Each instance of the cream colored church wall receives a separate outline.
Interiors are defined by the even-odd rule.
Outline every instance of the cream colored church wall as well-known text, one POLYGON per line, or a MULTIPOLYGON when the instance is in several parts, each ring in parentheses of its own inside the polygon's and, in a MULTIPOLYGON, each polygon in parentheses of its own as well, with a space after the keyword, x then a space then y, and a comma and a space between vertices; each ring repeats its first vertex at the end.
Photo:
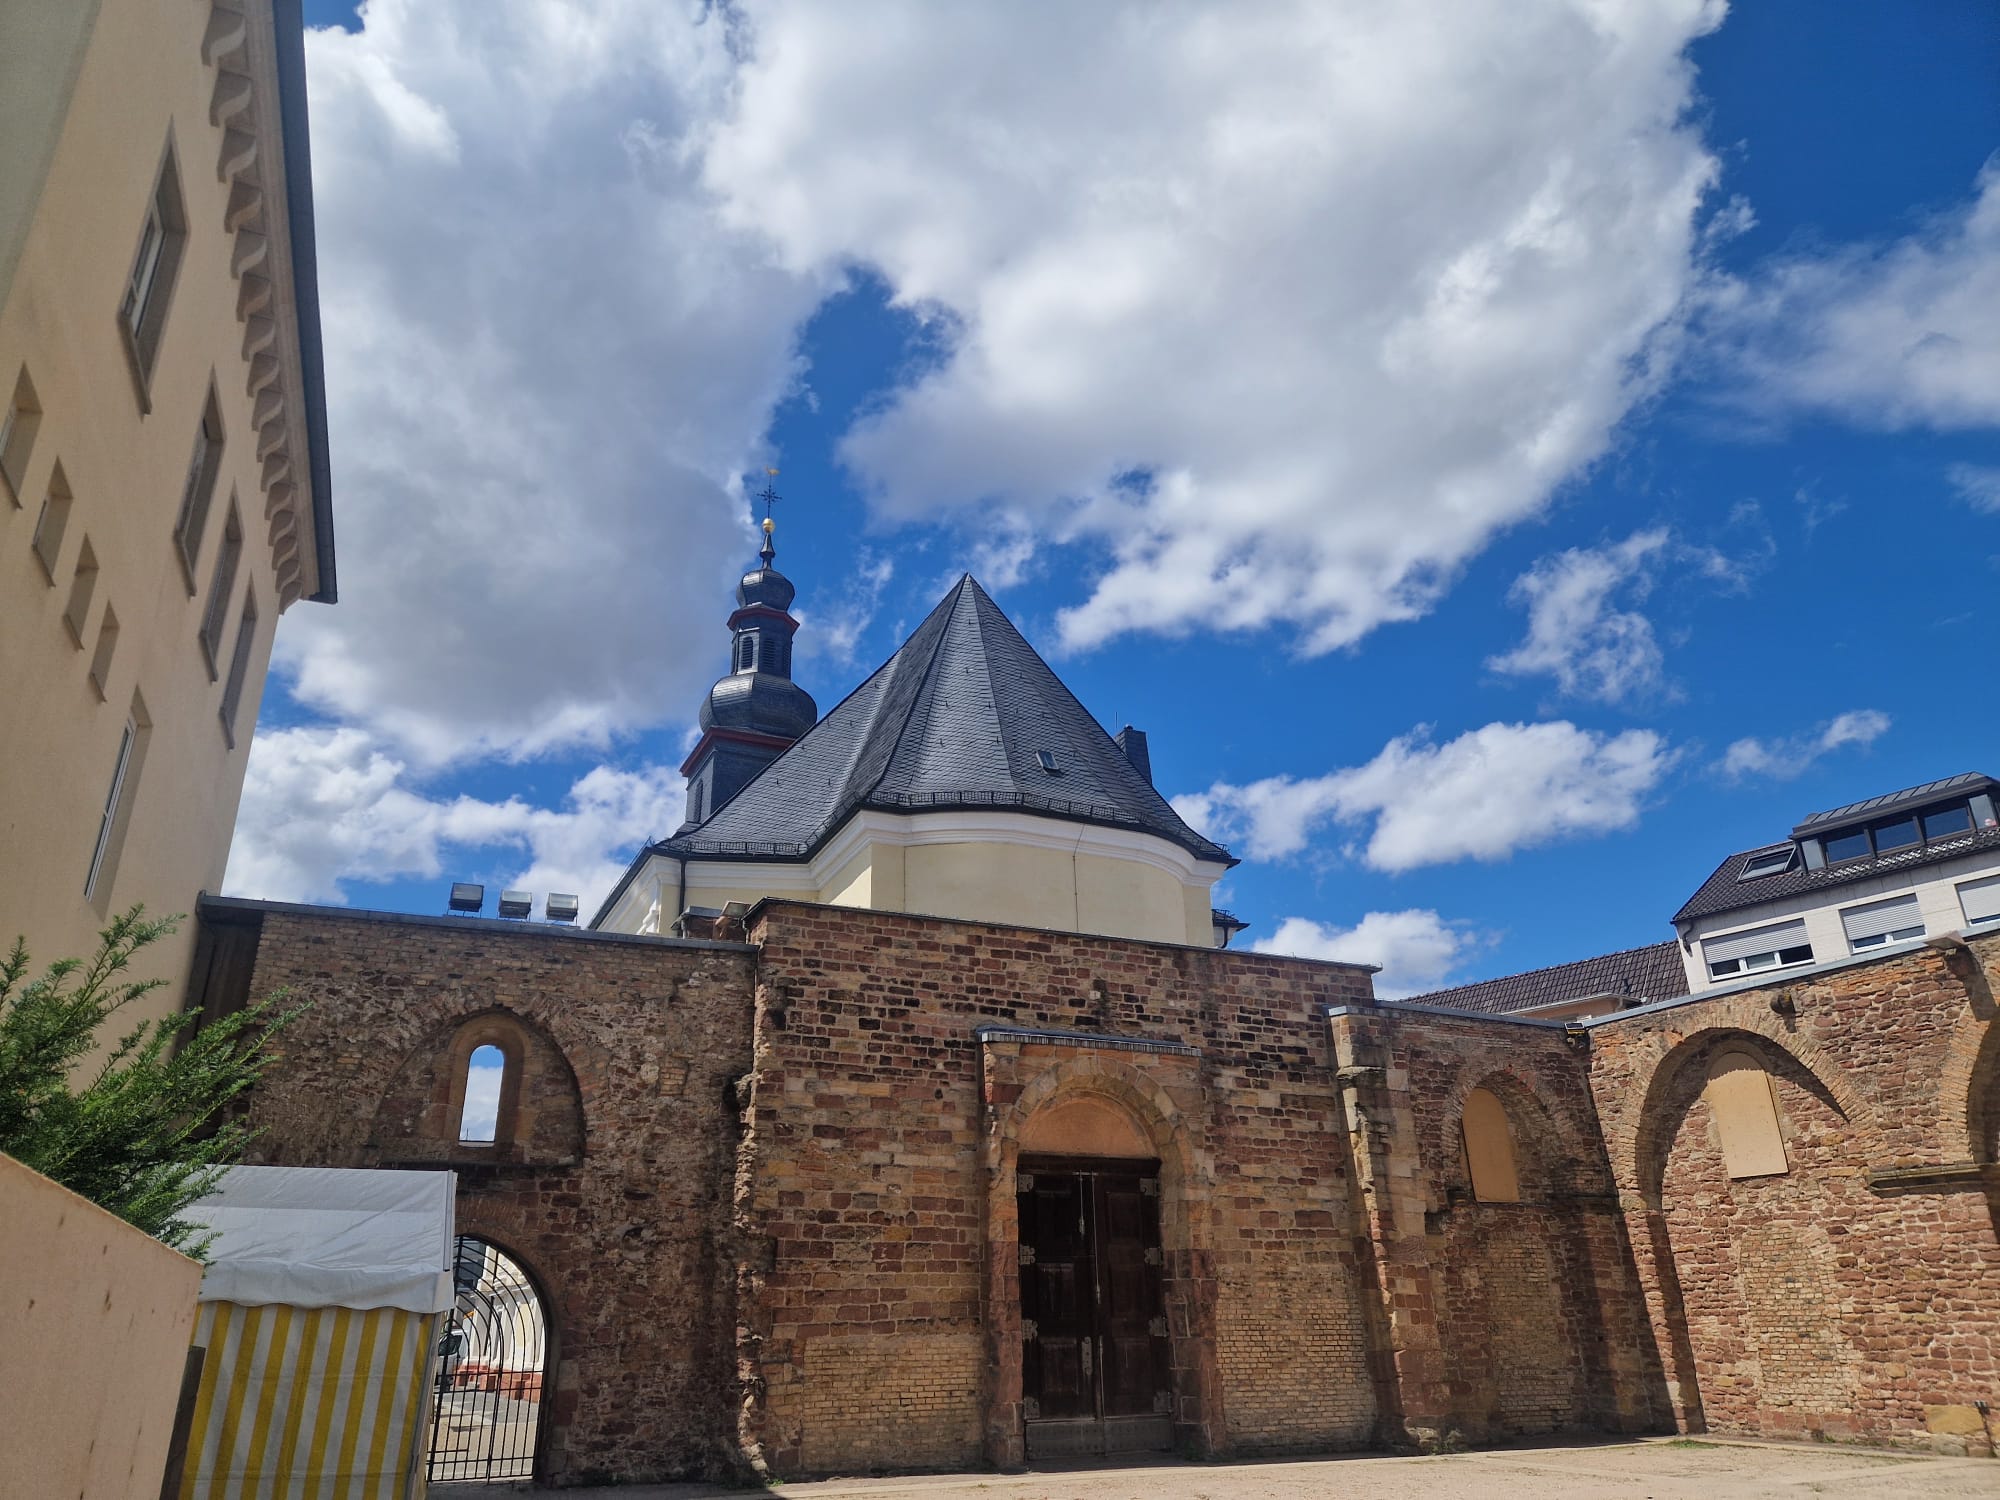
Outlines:
MULTIPOLYGON (((231 187, 217 176, 224 131, 208 119, 217 76, 201 52, 211 8, 185 0, 102 0, 0 309, 0 401, 10 402, 25 367, 42 412, 18 488, 0 476, 0 720, 0 945, 25 934, 38 961, 89 953, 107 914, 143 901, 152 913, 191 912, 198 893, 220 887, 279 607, 261 483, 226 211, 231 187), (188 226, 149 385, 151 410, 145 412, 120 325, 120 303, 169 136, 175 145, 188 226), (224 428, 223 454, 190 593, 172 534, 211 376, 224 428), (113 871, 90 901, 83 891, 128 714, 143 706, 143 759, 135 753, 113 871), (199 637, 234 492, 244 541, 213 675, 199 637), (231 746, 218 716, 247 583, 258 613, 231 746), (59 462, 72 501, 53 569, 45 570, 31 543, 59 462), (99 565, 79 641, 65 621, 85 539, 99 565), (108 606, 120 625, 101 692, 90 676, 108 606)), ((151 1002, 156 1013, 177 1006, 193 939, 192 923, 144 955, 135 977, 166 977, 171 985, 151 1002)), ((266 183, 279 181, 276 138, 261 140, 266 183)), ((10 173, 25 166, 3 140, 10 173)))

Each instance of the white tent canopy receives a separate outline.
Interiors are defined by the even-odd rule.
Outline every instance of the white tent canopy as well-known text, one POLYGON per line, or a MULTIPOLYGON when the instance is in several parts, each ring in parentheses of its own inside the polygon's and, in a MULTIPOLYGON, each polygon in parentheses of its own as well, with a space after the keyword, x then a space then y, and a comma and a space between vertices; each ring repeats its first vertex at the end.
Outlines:
POLYGON ((359 1309, 394 1308, 421 1314, 443 1313, 453 1305, 454 1176, 452 1172, 241 1166, 228 1169, 215 1192, 193 1204, 186 1216, 217 1232, 199 1295, 202 1301, 359 1309))

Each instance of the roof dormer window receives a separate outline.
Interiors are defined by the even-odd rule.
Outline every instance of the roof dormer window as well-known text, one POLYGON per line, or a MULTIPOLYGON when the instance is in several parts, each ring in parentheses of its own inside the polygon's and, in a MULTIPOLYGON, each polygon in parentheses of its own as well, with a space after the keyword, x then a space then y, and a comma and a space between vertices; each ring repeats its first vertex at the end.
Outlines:
POLYGON ((1738 877, 1740 882, 1761 878, 1783 872, 1791 867, 1794 859, 1794 849, 1789 844, 1779 849, 1763 851, 1750 855, 1738 877))

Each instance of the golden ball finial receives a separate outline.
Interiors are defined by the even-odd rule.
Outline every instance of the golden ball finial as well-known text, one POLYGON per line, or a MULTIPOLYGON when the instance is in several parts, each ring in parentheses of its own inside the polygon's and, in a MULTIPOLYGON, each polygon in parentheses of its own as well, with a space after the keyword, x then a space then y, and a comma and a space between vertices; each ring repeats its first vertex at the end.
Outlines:
POLYGON ((762 522, 762 528, 766 536, 773 535, 775 528, 775 523, 773 519, 767 516, 762 522))

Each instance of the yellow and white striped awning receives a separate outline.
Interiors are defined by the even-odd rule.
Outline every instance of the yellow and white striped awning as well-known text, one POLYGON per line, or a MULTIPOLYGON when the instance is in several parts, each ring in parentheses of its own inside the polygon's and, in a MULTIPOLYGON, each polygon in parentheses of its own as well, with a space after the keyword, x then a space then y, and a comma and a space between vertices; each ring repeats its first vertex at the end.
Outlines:
POLYGON ((202 1303, 193 1342, 207 1349, 190 1430, 180 1500, 416 1500, 424 1494, 422 1433, 438 1316, 396 1309, 306 1308, 211 1301, 202 1303))

